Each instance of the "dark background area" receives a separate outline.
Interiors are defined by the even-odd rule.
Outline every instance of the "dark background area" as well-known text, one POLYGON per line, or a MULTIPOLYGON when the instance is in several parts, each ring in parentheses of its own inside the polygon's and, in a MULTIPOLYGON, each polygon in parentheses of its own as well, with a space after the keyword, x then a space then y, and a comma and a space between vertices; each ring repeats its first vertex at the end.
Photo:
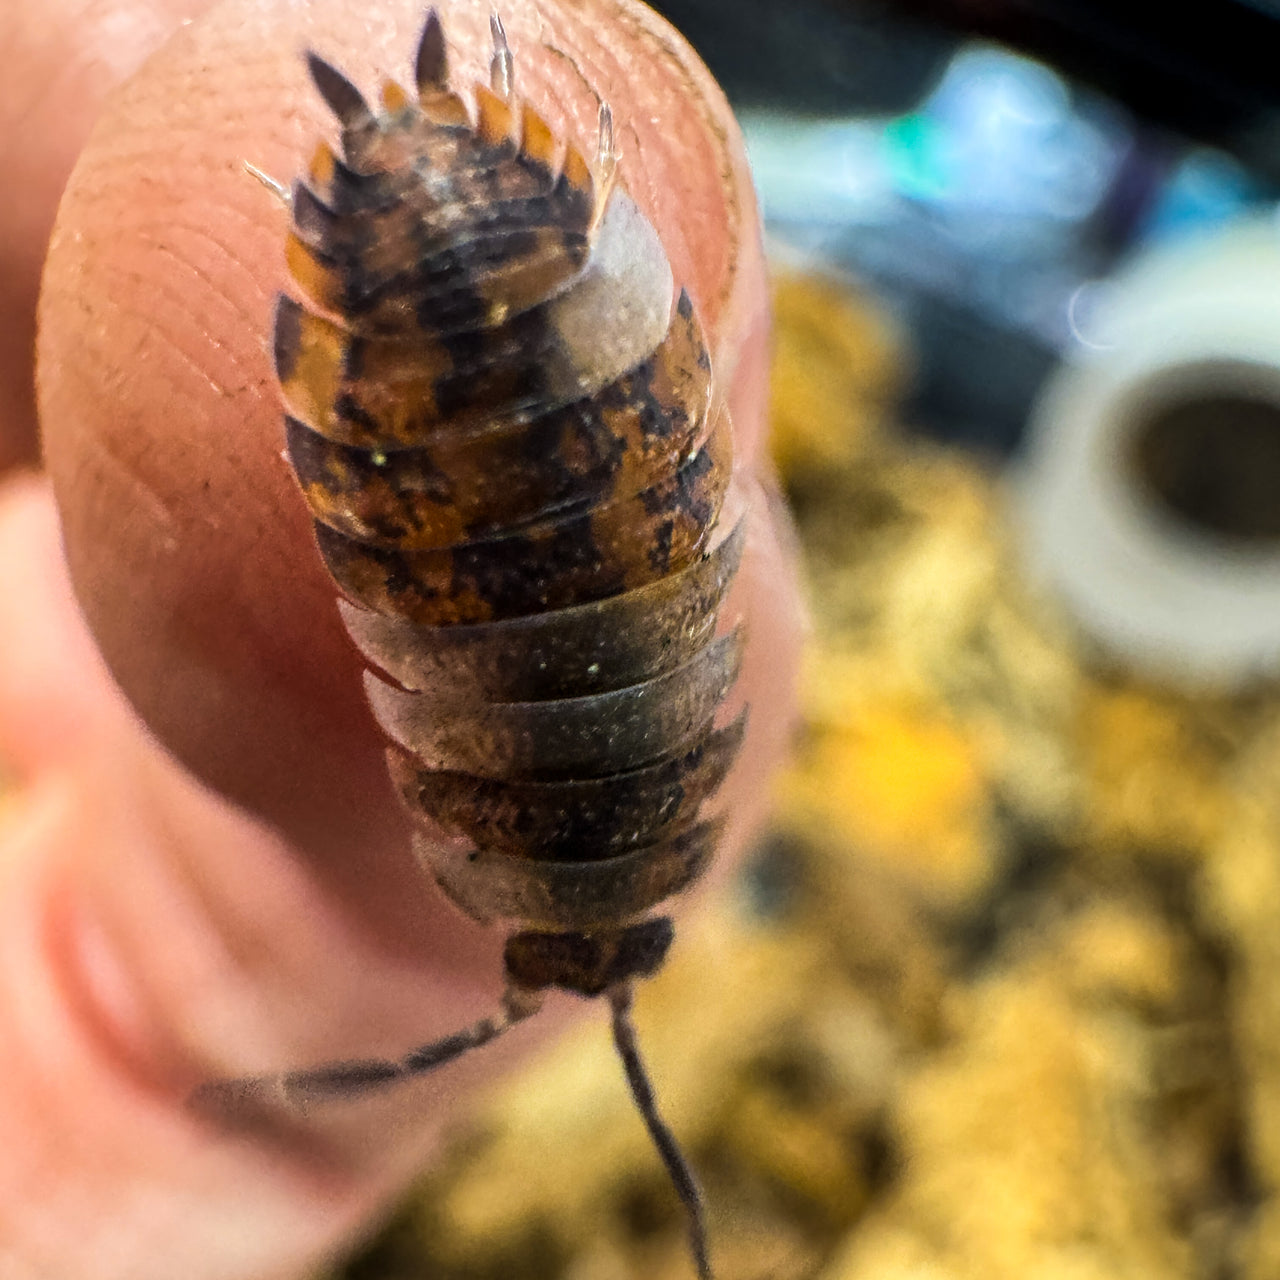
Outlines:
POLYGON ((1237 163, 1250 190, 1238 200, 1256 206, 1274 199, 1280 173, 1280 14, 1268 4, 1213 0, 1165 6, 1050 0, 909 0, 838 3, 833 0, 660 0, 657 6, 697 47, 744 118, 750 144, 753 120, 913 120, 962 52, 991 42, 1055 70, 1081 119, 1108 135, 1115 163, 1097 207, 1071 227, 1015 227, 1000 244, 974 245, 971 207, 958 227, 953 209, 906 192, 893 218, 818 227, 771 216, 768 188, 761 189, 771 233, 872 286, 912 338, 915 373, 906 421, 921 432, 1005 457, 1017 450, 1029 408, 1045 379, 1070 347, 1074 320, 1063 318, 1082 287, 1104 279, 1178 219, 1180 231, 1234 212, 1211 207, 1188 210, 1187 200, 1224 198, 1183 188, 1218 181, 1212 167, 1237 163))

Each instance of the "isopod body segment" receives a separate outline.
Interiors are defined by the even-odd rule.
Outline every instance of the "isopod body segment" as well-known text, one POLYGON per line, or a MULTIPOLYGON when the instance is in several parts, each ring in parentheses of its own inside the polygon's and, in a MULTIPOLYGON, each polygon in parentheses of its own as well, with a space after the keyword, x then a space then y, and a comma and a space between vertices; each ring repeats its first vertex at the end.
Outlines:
MULTIPOLYGON (((450 84, 444 27, 432 12, 417 51, 413 94, 388 81, 376 108, 331 65, 310 54, 312 78, 340 124, 340 149, 322 143, 293 189, 285 254, 292 286, 278 301, 272 349, 286 410, 287 453, 312 514, 321 555, 344 598, 341 615, 367 662, 369 703, 390 741, 390 768, 411 813, 425 819, 417 851, 445 892, 471 916, 521 930, 601 936, 625 930, 698 876, 716 843, 717 823, 703 814, 741 742, 742 724, 717 718, 738 671, 740 634, 717 634, 717 618, 741 551, 742 532, 719 523, 732 468, 731 426, 715 395, 706 339, 690 296, 676 286, 659 236, 626 191, 606 107, 593 163, 514 93, 515 64, 497 19, 490 85, 476 85, 472 109, 450 84), (439 838, 440 830, 467 838, 467 850, 439 838)), ((598 988, 595 976, 565 971, 551 985, 598 988)))

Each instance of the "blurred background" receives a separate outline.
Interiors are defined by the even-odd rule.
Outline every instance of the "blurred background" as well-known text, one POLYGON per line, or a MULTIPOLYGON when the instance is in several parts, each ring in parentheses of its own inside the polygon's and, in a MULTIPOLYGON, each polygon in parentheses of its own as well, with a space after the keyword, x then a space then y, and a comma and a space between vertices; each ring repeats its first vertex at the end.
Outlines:
MULTIPOLYGON (((1231 0, 1162 8, 1050 0, 910 0, 878 5, 822 0, 674 0, 661 7, 707 59, 741 113, 777 273, 773 448, 804 547, 815 617, 795 763, 778 784, 775 818, 733 894, 686 928, 668 969, 643 992, 636 1015, 667 1114, 701 1172, 722 1280, 1122 1280, 1273 1280, 1280 1272, 1280 259, 1280 8, 1231 0)), ((687 1278, 682 1216, 628 1101, 602 1020, 590 1019, 459 1124, 449 1159, 341 1276, 605 1280, 687 1278)))

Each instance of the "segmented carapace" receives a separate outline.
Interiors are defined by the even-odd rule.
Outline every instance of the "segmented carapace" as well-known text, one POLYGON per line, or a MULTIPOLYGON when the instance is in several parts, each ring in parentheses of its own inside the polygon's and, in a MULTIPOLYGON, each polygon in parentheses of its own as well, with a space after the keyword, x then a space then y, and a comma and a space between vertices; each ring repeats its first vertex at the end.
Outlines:
MULTIPOLYGON (((416 95, 387 82, 377 111, 338 70, 309 54, 311 77, 341 125, 341 155, 322 145, 293 191, 286 258, 296 294, 278 299, 273 353, 285 404, 288 455, 313 515, 321 555, 343 595, 342 618, 370 668, 365 677, 372 710, 389 738, 389 768, 409 809, 425 824, 415 850, 445 894, 474 920, 508 925, 501 1011, 399 1060, 342 1063, 271 1078, 291 1102, 357 1094, 440 1066, 536 1012, 548 987, 610 999, 615 1039, 636 1101, 688 1210, 698 1274, 709 1276, 701 1200, 683 1157, 657 1114, 629 1021, 633 982, 660 967, 672 938, 671 920, 654 909, 697 879, 711 859, 722 824, 703 812, 738 752, 745 719, 717 716, 739 669, 740 633, 717 634, 717 618, 741 551, 742 532, 717 525, 732 467, 729 419, 714 397, 706 341, 688 293, 678 292, 659 236, 616 178, 611 116, 603 106, 594 166, 516 97, 506 35, 494 17, 490 85, 476 85, 474 114, 449 85, 445 36, 435 11, 428 15, 415 62, 416 95)), ((262 1080, 214 1085, 223 1095, 262 1080)))

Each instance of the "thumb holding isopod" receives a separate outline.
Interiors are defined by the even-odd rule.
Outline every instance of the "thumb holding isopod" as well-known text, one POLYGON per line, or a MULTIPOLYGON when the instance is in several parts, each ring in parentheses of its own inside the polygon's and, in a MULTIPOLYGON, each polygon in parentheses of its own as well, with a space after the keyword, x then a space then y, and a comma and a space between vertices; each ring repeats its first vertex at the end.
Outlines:
MULTIPOLYGON (((284 283, 285 210, 243 164, 289 183, 333 124, 306 76, 301 51, 314 48, 372 96, 385 75, 405 80, 423 12, 417 5, 269 7, 234 2, 183 29, 108 105, 70 181, 51 247, 42 300, 39 372, 42 422, 74 590, 99 649, 142 725, 100 674, 58 584, 47 493, 35 482, 13 490, 1 531, 17 557, 49 572, 13 576, 0 617, 7 650, 27 654, 22 687, 0 674, 0 713, 50 706, 74 727, 72 759, 28 734, 8 734, 23 823, 6 910, 42 924, 5 931, 25 1015, 7 1026, 8 1058, 22 1065, 4 1089, 40 1090, 41 1108, 16 1095, 8 1101, 12 1192, 48 1205, 38 1247, 50 1275, 289 1275, 355 1230, 423 1157, 442 1106, 531 1040, 468 1061, 406 1109, 362 1110, 292 1144, 256 1136, 228 1142, 182 1107, 198 1079, 339 1057, 394 1052, 467 1021, 494 997, 502 937, 466 922, 438 897, 409 858, 406 823, 387 777, 383 742, 364 700, 360 659, 342 629, 303 503, 286 462, 269 335, 274 296, 284 283), (53 1182, 36 1186, 13 1171, 39 1166, 53 1182), (126 1206, 146 1204, 134 1229, 126 1206)), ((753 710, 748 748, 727 788, 733 824, 724 858, 741 847, 783 737, 796 640, 794 580, 760 478, 767 305, 753 201, 733 122, 705 70, 672 33, 640 6, 514 7, 501 12, 516 59, 517 91, 589 152, 602 97, 616 120, 621 182, 660 232, 676 280, 688 288, 709 331, 714 372, 733 416, 737 483, 751 507, 752 531, 735 598, 751 629, 743 691, 753 710)), ((441 6, 456 86, 488 80, 488 13, 441 6)))

